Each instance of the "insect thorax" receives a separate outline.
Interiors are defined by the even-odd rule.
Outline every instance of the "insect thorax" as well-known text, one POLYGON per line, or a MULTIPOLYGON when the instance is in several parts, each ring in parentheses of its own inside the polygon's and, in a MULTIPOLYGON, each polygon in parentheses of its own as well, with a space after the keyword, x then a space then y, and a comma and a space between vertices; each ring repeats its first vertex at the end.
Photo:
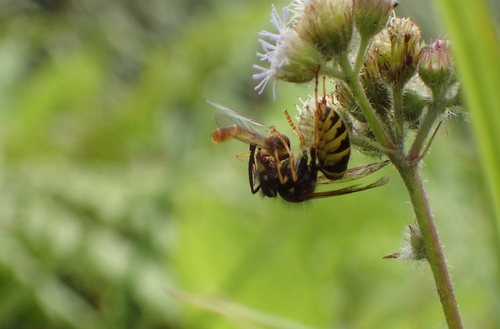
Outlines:
POLYGON ((289 159, 282 162, 282 167, 281 172, 286 181, 282 184, 278 183, 278 192, 285 201, 292 202, 301 202, 310 198, 309 196, 313 193, 316 187, 316 183, 318 171, 316 165, 309 156, 304 155, 295 160, 295 168, 298 180, 294 181, 292 176, 292 172, 289 159))

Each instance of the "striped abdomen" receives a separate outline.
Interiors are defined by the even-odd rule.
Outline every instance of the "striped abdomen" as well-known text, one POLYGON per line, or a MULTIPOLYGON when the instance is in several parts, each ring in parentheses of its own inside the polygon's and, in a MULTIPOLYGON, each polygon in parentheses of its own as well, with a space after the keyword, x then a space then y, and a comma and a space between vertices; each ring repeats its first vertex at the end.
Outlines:
POLYGON ((319 168, 324 175, 329 179, 333 180, 341 178, 347 169, 347 167, 350 155, 350 143, 347 128, 340 116, 331 107, 324 105, 320 107, 321 116, 318 118, 319 142, 316 150, 318 160, 319 168))

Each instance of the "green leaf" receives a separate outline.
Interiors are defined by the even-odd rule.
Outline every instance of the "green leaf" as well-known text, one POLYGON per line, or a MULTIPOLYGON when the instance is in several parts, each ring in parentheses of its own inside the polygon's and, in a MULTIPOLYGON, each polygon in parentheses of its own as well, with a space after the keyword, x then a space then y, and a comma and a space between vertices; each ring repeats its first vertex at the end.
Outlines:
MULTIPOLYGON (((485 0, 474 1, 462 0, 438 0, 437 3, 441 10, 441 16, 452 43, 452 49, 456 63, 457 72, 461 80, 466 105, 471 114, 471 119, 475 137, 477 142, 485 181, 490 191, 492 212, 496 214, 497 223, 493 223, 493 227, 499 227, 500 213, 500 142, 500 101, 500 67, 498 63, 500 59, 500 44, 493 20, 492 11, 485 0)), ((500 305, 499 297, 493 298, 498 309, 500 305)), ((497 260, 500 249, 497 247, 497 260)))

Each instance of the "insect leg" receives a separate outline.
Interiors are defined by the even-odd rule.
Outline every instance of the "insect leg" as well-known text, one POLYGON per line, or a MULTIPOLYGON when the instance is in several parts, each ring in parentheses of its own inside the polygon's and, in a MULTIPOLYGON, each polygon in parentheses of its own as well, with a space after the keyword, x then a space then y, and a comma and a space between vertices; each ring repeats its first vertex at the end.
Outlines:
POLYGON ((260 183, 256 188, 255 185, 256 170, 255 159, 255 155, 256 145, 250 145, 250 155, 248 165, 248 169, 249 181, 251 189, 252 194, 253 194, 257 193, 260 189, 260 183))
POLYGON ((243 157, 250 156, 251 156, 251 152, 246 152, 236 155, 237 159, 246 163, 248 163, 248 160, 247 162, 244 158, 243 160, 243 157))
MULTIPOLYGON (((297 174, 295 168, 295 163, 293 153, 292 153, 288 144, 283 136, 273 127, 272 128, 272 133, 277 136, 277 137, 281 142, 285 148, 288 154, 290 163, 290 167, 292 174, 292 178, 295 183, 298 179, 297 174)), ((277 148, 275 148, 274 151, 274 157, 275 157, 278 174, 279 179, 282 184, 286 181, 285 180, 282 175, 281 170, 281 165, 280 167, 281 160, 279 156, 277 148)))

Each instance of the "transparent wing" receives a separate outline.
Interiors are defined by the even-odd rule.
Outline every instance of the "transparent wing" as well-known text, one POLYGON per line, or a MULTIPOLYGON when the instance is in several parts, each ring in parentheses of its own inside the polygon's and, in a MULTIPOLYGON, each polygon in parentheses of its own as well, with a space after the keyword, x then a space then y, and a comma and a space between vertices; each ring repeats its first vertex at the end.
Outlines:
POLYGON ((216 142, 221 142, 230 139, 229 136, 251 145, 256 145, 267 150, 269 149, 268 138, 271 134, 273 128, 248 117, 247 117, 242 114, 214 102, 209 101, 207 102, 221 110, 222 111, 215 114, 215 119, 219 128, 212 134, 212 139, 216 142))
POLYGON ((363 178, 371 174, 388 165, 391 162, 388 160, 369 164, 361 165, 352 169, 348 169, 345 173, 341 179, 331 180, 324 176, 318 177, 317 184, 319 185, 335 183, 341 183, 351 181, 358 179, 363 178))
POLYGON ((361 185, 359 184, 336 190, 323 192, 317 192, 310 195, 308 199, 314 199, 327 197, 338 196, 358 192, 378 187, 386 184, 390 180, 386 177, 382 177, 382 178, 375 182, 368 185, 361 185))

